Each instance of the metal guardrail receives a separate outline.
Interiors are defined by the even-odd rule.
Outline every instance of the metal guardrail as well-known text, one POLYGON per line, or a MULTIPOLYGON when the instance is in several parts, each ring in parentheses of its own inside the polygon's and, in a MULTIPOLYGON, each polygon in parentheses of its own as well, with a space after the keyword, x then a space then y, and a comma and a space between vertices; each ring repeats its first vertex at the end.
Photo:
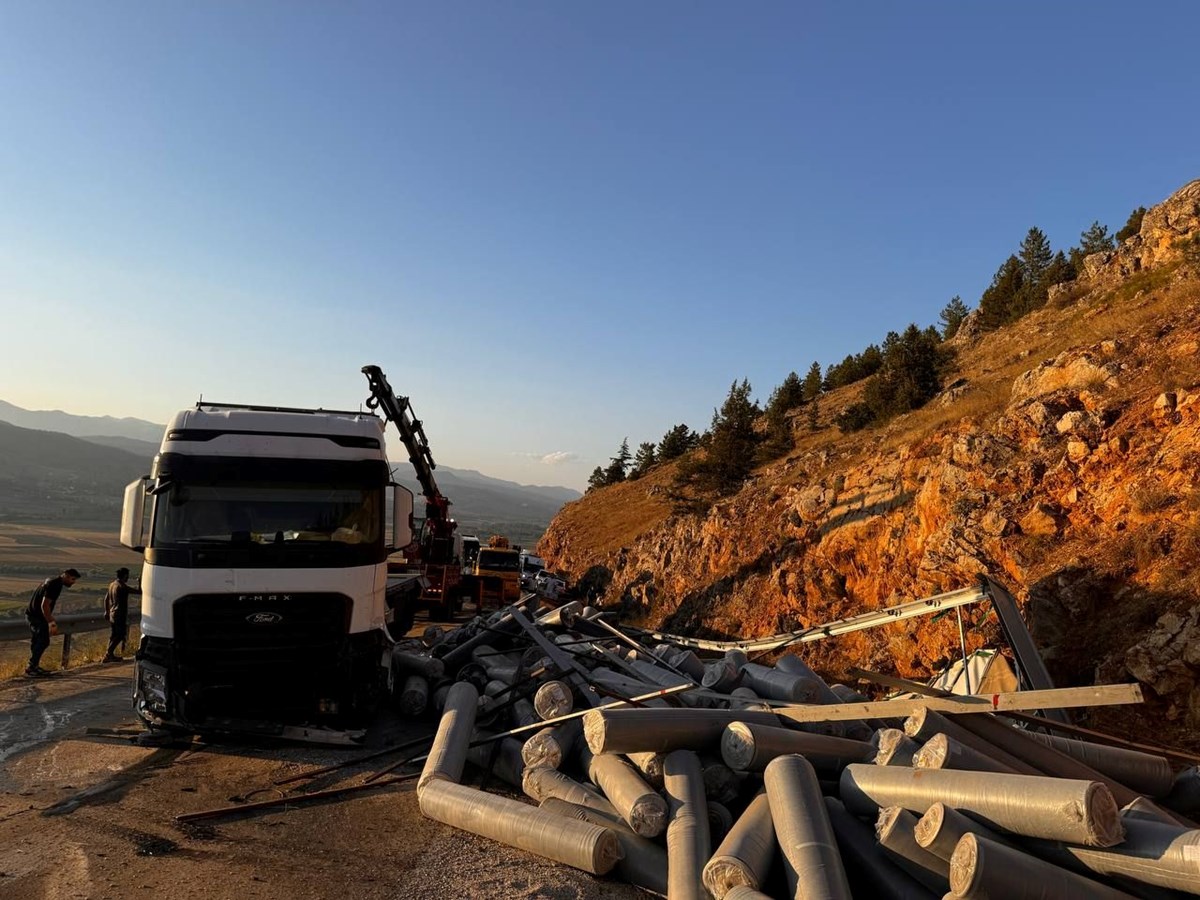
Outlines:
MULTIPOLYGON (((98 610, 93 612, 64 614, 56 617, 58 632, 63 638, 61 665, 64 669, 68 666, 72 647, 72 636, 76 634, 106 630, 111 626, 103 612, 98 610)), ((29 640, 31 635, 29 625, 23 616, 10 620, 0 621, 0 642, 9 641, 29 640)), ((128 625, 132 626, 140 622, 140 609, 130 609, 127 618, 128 625)))

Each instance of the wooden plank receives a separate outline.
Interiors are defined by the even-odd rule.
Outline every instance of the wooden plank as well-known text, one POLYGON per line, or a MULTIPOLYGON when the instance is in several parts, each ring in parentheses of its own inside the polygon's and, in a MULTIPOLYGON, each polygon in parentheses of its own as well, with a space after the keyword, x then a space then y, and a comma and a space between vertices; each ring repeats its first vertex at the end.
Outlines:
POLYGON ((869 718, 888 718, 905 717, 923 708, 950 713, 983 713, 1017 710, 1132 704, 1143 702, 1140 686, 1136 684, 1097 686, 1013 692, 988 695, 970 695, 947 698, 929 697, 823 705, 774 707, 773 711, 778 715, 799 722, 819 722, 842 721, 869 718))

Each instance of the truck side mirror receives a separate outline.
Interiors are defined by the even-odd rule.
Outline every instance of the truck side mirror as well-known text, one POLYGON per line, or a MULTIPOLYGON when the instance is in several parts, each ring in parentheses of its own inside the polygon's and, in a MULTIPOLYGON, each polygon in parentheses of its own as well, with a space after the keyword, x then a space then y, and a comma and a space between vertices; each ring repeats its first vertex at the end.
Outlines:
POLYGON ((143 477, 130 483, 125 489, 120 534, 120 543, 127 548, 140 552, 144 550, 145 518, 145 500, 150 477, 143 477))
POLYGON ((414 500, 412 492, 402 485, 395 483, 390 483, 392 508, 391 541, 386 549, 390 553, 408 546, 413 542, 413 520, 414 500))

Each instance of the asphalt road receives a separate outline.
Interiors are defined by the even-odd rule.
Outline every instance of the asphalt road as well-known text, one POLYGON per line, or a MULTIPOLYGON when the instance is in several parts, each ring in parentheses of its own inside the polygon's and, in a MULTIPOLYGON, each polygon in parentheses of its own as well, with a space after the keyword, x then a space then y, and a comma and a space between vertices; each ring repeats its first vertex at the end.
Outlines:
MULTIPOLYGON (((278 779, 355 757, 362 751, 247 743, 144 746, 136 740, 142 731, 130 707, 131 663, 80 668, 49 678, 0 682, 0 896, 7 900, 129 897, 212 898, 632 898, 645 896, 631 887, 576 871, 427 820, 419 812, 412 782, 317 805, 311 804, 184 827, 173 820, 179 814, 281 796, 280 790, 312 790, 351 785, 392 759, 364 763, 279 789, 272 785, 278 779)), ((370 746, 384 746, 431 732, 433 722, 405 723, 385 713, 367 735, 370 746)))

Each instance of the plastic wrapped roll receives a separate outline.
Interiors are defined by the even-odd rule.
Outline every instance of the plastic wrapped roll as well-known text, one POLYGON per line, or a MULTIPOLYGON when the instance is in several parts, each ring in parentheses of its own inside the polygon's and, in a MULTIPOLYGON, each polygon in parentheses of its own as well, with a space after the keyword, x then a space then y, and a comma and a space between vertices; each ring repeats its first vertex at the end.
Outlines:
POLYGON ((472 736, 478 704, 478 694, 472 685, 458 681, 449 689, 443 713, 417 787, 418 795, 434 780, 460 781, 466 760, 467 748, 472 736))
POLYGON ((1200 815, 1200 767, 1192 766, 1178 772, 1173 781, 1170 792, 1162 800, 1163 805, 1186 816, 1196 817, 1200 815))
POLYGON ((523 743, 521 755, 526 765, 531 767, 544 766, 555 769, 560 768, 564 760, 568 758, 576 741, 582 738, 582 726, 579 718, 538 730, 523 743))
POLYGON ((643 753, 630 753, 625 755, 629 760, 642 774, 648 784, 657 789, 661 789, 663 785, 663 764, 666 754, 653 752, 645 752, 643 753))
POLYGON ((1127 879, 1159 887, 1196 894, 1200 892, 1200 830, 1183 829, 1177 825, 1125 817, 1126 838, 1119 846, 1108 848, 1081 847, 1061 844, 1045 855, 1040 841, 1030 849, 1057 862, 1073 860, 1098 875, 1127 879))
POLYGON ((1033 732, 1026 732, 1028 737, 1068 755, 1139 793, 1151 797, 1162 797, 1170 792, 1173 776, 1171 766, 1164 757, 1148 753, 1033 732))
POLYGON ((533 702, 535 710, 543 720, 549 720, 572 712, 574 708, 573 692, 567 684, 558 680, 551 680, 541 685, 535 694, 533 702))
POLYGON ((522 790, 526 795, 539 802, 551 797, 591 808, 615 816, 620 815, 608 800, 557 770, 544 767, 528 768, 524 770, 522 781, 522 790))
POLYGON ((742 683, 750 687, 761 696, 771 699, 796 703, 817 703, 820 695, 819 686, 815 679, 802 675, 792 674, 773 668, 752 663, 748 663, 741 667, 742 683))
POLYGON ((1008 767, 985 754, 971 748, 944 734, 934 734, 913 756, 912 762, 913 768, 964 770, 968 771, 1013 772, 1008 767))
POLYGON ((735 665, 727 659, 721 659, 707 664, 701 680, 702 686, 720 693, 728 693, 739 685, 739 672, 735 665))
POLYGON ((1129 894, 1106 886, 1014 849, 969 833, 961 838, 950 860, 950 880, 953 896, 962 900, 985 900, 1002 897, 1014 900, 1055 900, 1068 897, 1089 900, 1128 900, 1129 894))
POLYGON ((876 745, 877 749, 874 761, 875 765, 890 765, 911 767, 914 756, 922 745, 899 729, 882 729, 877 732, 876 745))
POLYGON ((918 820, 912 813, 900 807, 881 808, 876 824, 876 840, 893 858, 896 863, 916 879, 937 893, 943 894, 949 889, 949 861, 940 858, 919 845, 915 839, 915 828, 918 820))
POLYGON ((612 754, 599 754, 591 757, 588 773, 592 781, 599 787, 634 832, 643 837, 651 838, 660 835, 666 828, 668 811, 666 801, 645 782, 635 768, 623 758, 612 754))
POLYGON ((761 793, 754 798, 726 836, 703 870, 703 884, 717 900, 722 900, 735 885, 743 885, 759 889, 767 880, 776 849, 776 842, 769 801, 765 793, 761 793))
POLYGON ((721 753, 726 764, 735 770, 756 772, 764 770, 771 760, 779 756, 796 753, 805 756, 819 772, 837 774, 846 764, 871 761, 877 751, 868 743, 824 735, 819 735, 772 726, 745 722, 733 722, 726 727, 721 737, 721 753))
POLYGON ((931 900, 935 895, 898 867, 877 843, 873 831, 859 819, 850 814, 839 800, 826 796, 824 801, 844 862, 848 878, 856 897, 868 897, 874 900, 931 900))
POLYGON ((467 752, 468 761, 482 769, 487 770, 507 784, 521 790, 525 765, 522 755, 522 742, 513 738, 506 738, 495 744, 486 744, 469 748, 467 752))
POLYGON ((592 753, 669 752, 678 749, 706 750, 717 747, 725 727, 733 721, 743 721, 777 726, 780 720, 772 713, 746 711, 703 709, 618 709, 593 709, 584 716, 584 733, 592 753))
POLYGON ((411 674, 406 677, 399 696, 399 708, 401 713, 407 716, 414 717, 421 715, 428 706, 429 696, 429 681, 424 677, 417 674, 411 674))
POLYGON ((720 759, 706 755, 701 755, 701 761, 703 778, 706 796, 709 801, 727 805, 735 802, 740 794, 742 781, 745 776, 736 773, 720 759))
POLYGON ((445 675, 445 667, 442 660, 426 655, 393 649, 392 655, 392 664, 394 669, 399 672, 419 674, 431 681, 437 681, 445 675))
POLYGON ((615 875, 628 883, 660 895, 665 895, 667 891, 667 856, 665 850, 657 844, 632 832, 622 820, 608 817, 596 810, 574 804, 555 798, 549 798, 541 803, 541 808, 552 813, 611 828, 616 836, 623 853, 614 870, 615 875))
POLYGON ((1173 814, 1159 806, 1152 801, 1144 797, 1139 797, 1127 804, 1121 808, 1121 815, 1123 819, 1132 818, 1174 825, 1179 825, 1178 821, 1173 814))
POLYGON ((836 840, 822 796, 815 770, 803 757, 796 755, 777 757, 765 769, 764 780, 777 840, 785 862, 785 872, 790 892, 795 898, 826 898, 830 900, 851 900, 852 896, 836 840))
POLYGON ((1012 844, 1007 839, 1003 838, 986 826, 939 802, 932 804, 917 822, 914 831, 914 839, 919 846, 948 863, 959 840, 965 833, 974 833, 999 843, 1012 844))
POLYGON ((566 818, 505 798, 446 781, 433 781, 418 795, 422 814, 437 821, 574 867, 593 874, 603 875, 612 870, 622 854, 616 834, 610 829, 566 818))
POLYGON ((702 882, 703 869, 710 856, 711 847, 702 771, 697 754, 686 750, 676 750, 667 755, 664 766, 664 782, 669 805, 669 820, 666 839, 668 856, 668 900, 705 900, 702 882))
POLYGON ((854 764, 844 769, 840 781, 840 795, 848 810, 858 815, 875 816, 879 807, 900 806, 921 815, 934 803, 939 801, 1013 833, 1092 846, 1111 846, 1121 841, 1125 831, 1110 791, 1100 783, 1066 779, 985 772, 918 769, 854 764))

